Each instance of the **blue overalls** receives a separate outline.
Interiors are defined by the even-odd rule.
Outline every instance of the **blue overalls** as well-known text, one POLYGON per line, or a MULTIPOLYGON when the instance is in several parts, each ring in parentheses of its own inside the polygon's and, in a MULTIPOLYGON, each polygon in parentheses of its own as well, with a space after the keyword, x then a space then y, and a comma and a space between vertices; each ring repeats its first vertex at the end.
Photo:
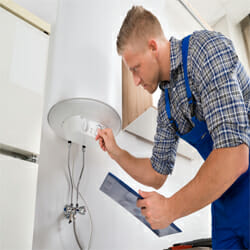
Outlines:
MULTIPOLYGON (((212 212, 212 241, 213 249, 250 249, 249 240, 249 212, 250 214, 249 205, 249 168, 245 173, 240 176, 234 183, 220 198, 213 202, 211 206, 212 212)), ((166 111, 169 119, 177 131, 178 136, 196 148, 205 161, 213 149, 213 142, 209 132, 205 121, 199 121, 193 114, 192 119, 194 126, 191 131, 183 135, 178 132, 178 125, 171 115, 168 89, 165 89, 165 95, 166 111)), ((183 38, 182 45, 182 60, 183 64, 186 89, 189 105, 196 105, 190 89, 187 70, 187 61, 189 40, 190 36, 183 38)))

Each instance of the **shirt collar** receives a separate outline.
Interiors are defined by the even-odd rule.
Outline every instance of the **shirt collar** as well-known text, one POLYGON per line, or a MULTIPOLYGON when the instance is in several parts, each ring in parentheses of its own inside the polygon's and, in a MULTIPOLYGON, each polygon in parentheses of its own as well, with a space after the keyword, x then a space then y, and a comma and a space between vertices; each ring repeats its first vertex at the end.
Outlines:
POLYGON ((173 37, 171 37, 170 40, 170 45, 171 43, 170 50, 170 81, 161 81, 159 84, 160 89, 163 90, 166 88, 170 88, 173 87, 175 78, 176 76, 176 72, 177 68, 181 65, 182 61, 182 56, 181 41, 173 37))
POLYGON ((170 52, 171 70, 171 74, 179 67, 182 62, 182 53, 181 40, 177 40, 176 38, 172 37, 170 39, 171 46, 170 48, 170 52))

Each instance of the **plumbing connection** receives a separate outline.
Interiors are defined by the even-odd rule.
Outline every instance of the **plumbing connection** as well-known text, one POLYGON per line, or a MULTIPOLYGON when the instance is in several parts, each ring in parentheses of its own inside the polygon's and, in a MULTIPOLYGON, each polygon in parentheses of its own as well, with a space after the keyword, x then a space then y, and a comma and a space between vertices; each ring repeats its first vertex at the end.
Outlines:
MULTIPOLYGON (((70 191, 71 195, 70 204, 66 204, 64 207, 64 215, 66 219, 67 217, 69 225, 72 221, 73 223, 73 228, 76 241, 80 250, 84 250, 84 248, 82 247, 77 234, 76 229, 76 218, 77 214, 84 215, 86 214, 87 210, 85 206, 79 206, 78 199, 79 201, 79 193, 80 195, 79 187, 81 179, 83 174, 85 162, 85 152, 86 146, 83 145, 82 148, 83 158, 82 167, 78 180, 76 190, 76 203, 74 206, 73 201, 73 197, 74 185, 73 178, 73 170, 70 169, 70 157, 72 141, 68 141, 68 170, 70 181, 70 191)), ((92 220, 89 212, 89 214, 91 222, 91 231, 89 243, 87 249, 89 249, 89 247, 92 235, 92 220)), ((86 206, 88 205, 82 196, 81 197, 85 202, 86 206)))

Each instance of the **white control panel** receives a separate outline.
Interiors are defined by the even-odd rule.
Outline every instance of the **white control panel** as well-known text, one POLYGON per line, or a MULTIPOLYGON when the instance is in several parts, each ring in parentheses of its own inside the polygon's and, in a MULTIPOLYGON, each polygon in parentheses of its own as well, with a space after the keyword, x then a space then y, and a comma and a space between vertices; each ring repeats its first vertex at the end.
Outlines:
POLYGON ((86 135, 95 138, 97 134, 97 130, 105 128, 105 126, 95 121, 89 120, 84 117, 77 115, 78 116, 74 116, 70 117, 63 122, 62 125, 64 131, 66 136, 70 137, 68 138, 76 137, 80 137, 84 135, 86 135))

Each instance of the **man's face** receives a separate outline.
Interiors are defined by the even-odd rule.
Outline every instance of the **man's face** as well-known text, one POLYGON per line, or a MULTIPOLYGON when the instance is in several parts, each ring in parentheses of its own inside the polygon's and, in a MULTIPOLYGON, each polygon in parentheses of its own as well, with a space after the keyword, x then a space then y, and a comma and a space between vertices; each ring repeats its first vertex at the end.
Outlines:
POLYGON ((128 46, 130 47, 126 48, 122 55, 123 60, 126 65, 131 72, 132 72, 135 85, 137 86, 141 85, 151 94, 157 89, 159 80, 159 65, 156 56, 155 51, 154 51, 149 47, 145 48, 144 50, 140 50, 132 47, 133 46, 128 46))

